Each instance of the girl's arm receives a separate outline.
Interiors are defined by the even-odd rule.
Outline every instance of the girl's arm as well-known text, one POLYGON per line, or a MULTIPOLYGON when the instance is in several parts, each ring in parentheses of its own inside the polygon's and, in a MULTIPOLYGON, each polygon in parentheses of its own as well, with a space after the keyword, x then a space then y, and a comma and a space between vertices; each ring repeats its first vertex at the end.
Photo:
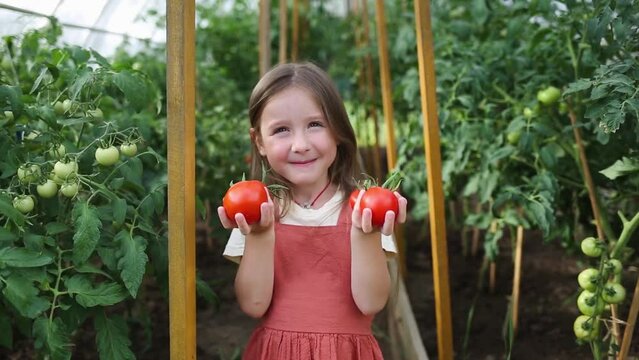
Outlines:
POLYGON ((383 309, 388 299, 390 291, 390 276, 387 265, 386 256, 381 244, 381 234, 392 235, 395 221, 405 223, 407 200, 398 193, 394 192, 399 202, 399 215, 389 210, 386 214, 384 225, 381 229, 374 229, 372 225, 372 210, 367 208, 360 210, 359 203, 364 191, 361 191, 353 211, 351 233, 351 289, 354 302, 363 314, 370 315, 375 314, 383 309))
POLYGON ((261 205, 261 217, 259 223, 249 225, 241 213, 235 216, 235 223, 227 217, 223 207, 218 207, 218 215, 223 226, 228 229, 236 227, 245 235, 245 247, 235 279, 235 291, 240 308, 251 317, 258 318, 263 316, 270 306, 272 297, 274 278, 274 248, 275 242, 274 219, 274 207, 270 195, 268 202, 261 205))

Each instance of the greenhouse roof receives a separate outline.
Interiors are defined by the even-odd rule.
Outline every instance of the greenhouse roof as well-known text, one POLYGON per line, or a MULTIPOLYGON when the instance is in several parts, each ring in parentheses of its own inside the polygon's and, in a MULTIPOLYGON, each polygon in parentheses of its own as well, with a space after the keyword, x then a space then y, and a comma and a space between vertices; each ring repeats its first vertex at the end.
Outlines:
MULTIPOLYGON (((123 41, 127 40, 133 50, 144 42, 149 41, 163 44, 166 40, 166 34, 163 26, 156 26, 155 21, 166 14, 166 0, 143 0, 139 1, 107 0, 0 0, 0 36, 13 35, 19 34, 27 30, 40 28, 47 25, 51 16, 57 18, 63 28, 62 42, 93 49, 105 56, 110 56, 123 41)), ((326 2, 327 8, 338 13, 343 13, 348 6, 348 1, 337 0, 326 2)), ((230 8, 234 0, 222 0, 224 6, 230 8)), ((212 0, 196 0, 197 3, 215 3, 220 1, 212 0)), ((257 7, 257 0, 255 0, 253 6, 257 7)))

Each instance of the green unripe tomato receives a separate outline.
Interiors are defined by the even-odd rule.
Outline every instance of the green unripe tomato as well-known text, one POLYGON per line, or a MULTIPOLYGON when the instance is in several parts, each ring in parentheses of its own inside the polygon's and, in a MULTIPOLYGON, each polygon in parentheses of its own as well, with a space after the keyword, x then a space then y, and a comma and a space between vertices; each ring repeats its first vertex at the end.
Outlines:
POLYGON ((1 66, 3 70, 8 71, 12 69, 13 65, 11 59, 8 57, 3 57, 1 63, 0 67, 1 66))
POLYGON ((605 307, 605 305, 602 299, 597 297, 596 293, 586 290, 584 290, 578 297, 577 301, 577 305, 579 309, 582 314, 591 316, 598 315, 602 313, 605 307))
POLYGON ((41 174, 40 165, 33 164, 29 166, 25 165, 20 166, 17 170, 17 174, 20 181, 24 183, 30 183, 38 180, 41 174))
POLYGON ((525 107, 523 111, 523 113, 524 117, 529 118, 533 117, 534 115, 534 111, 528 107, 525 107))
POLYGON ((591 291, 595 291, 597 287, 598 280, 600 275, 598 270, 594 268, 588 268, 579 273, 578 278, 578 282, 581 288, 585 290, 591 291))
POLYGON ((103 113, 101 109, 99 108, 97 108, 93 110, 87 110, 86 112, 86 116, 90 118, 99 119, 103 119, 103 113))
POLYGON ((507 142, 512 145, 517 145, 521 136, 521 132, 520 130, 516 130, 516 131, 509 132, 507 135, 507 142))
POLYGON ((69 99, 67 99, 63 101, 63 107, 64 113, 66 113, 70 112, 73 106, 73 101, 69 99))
POLYGON ((64 114, 65 112, 65 108, 63 102, 59 101, 56 101, 54 104, 54 112, 59 116, 64 114))
POLYGON ((53 145, 50 149, 48 153, 51 158, 56 159, 61 159, 66 153, 66 147, 62 144, 58 144, 60 145, 53 145))
POLYGON ((58 161, 54 166, 54 170, 53 171, 56 176, 61 179, 66 179, 74 177, 77 174, 78 166, 77 162, 73 161, 67 162, 58 161))
POLYGON ((119 153, 118 149, 114 146, 110 146, 106 148, 100 148, 102 147, 97 148, 95 154, 95 158, 100 165, 106 166, 110 166, 116 163, 119 159, 119 153))
POLYGON ((32 211, 34 207, 34 200, 32 196, 26 195, 18 195, 20 196, 16 196, 13 200, 13 207, 19 211, 23 214, 26 214, 32 211))
POLYGON ((47 179, 45 183, 39 184, 36 188, 37 192, 41 197, 46 198, 50 198, 54 197, 57 193, 58 189, 57 185, 53 180, 49 179, 47 179))
POLYGON ((575 335, 578 339, 586 341, 591 341, 595 339, 599 335, 599 331, 600 327, 599 322, 597 318, 586 315, 581 315, 577 317, 574 323, 573 328, 575 335))
POLYGON ((134 157, 137 153, 137 145, 133 143, 125 143, 121 145, 120 146, 120 152, 124 155, 130 157, 134 157))
POLYGON ((626 290, 621 284, 613 282, 608 282, 605 286, 602 293, 602 297, 605 302, 609 304, 618 304, 622 302, 625 298, 626 294, 626 290))
POLYGON ((616 259, 610 259, 606 261, 605 265, 605 269, 615 275, 621 274, 622 270, 623 270, 623 266, 620 260, 616 259))
POLYGON ((600 257, 603 251, 603 246, 600 241, 592 237, 588 237, 581 242, 581 249, 583 253, 587 256, 592 257, 600 257))
POLYGON ((537 92, 537 98, 542 104, 546 105, 550 105, 554 103, 559 99, 561 95, 561 91, 557 88, 553 86, 550 86, 546 88, 537 92))
POLYGON ((64 183, 61 187, 60 192, 66 197, 72 198, 73 197, 78 193, 79 188, 79 184, 77 183, 64 183))
POLYGON ((10 121, 14 120, 14 115, 12 111, 8 110, 6 111, 4 111, 4 116, 10 121))

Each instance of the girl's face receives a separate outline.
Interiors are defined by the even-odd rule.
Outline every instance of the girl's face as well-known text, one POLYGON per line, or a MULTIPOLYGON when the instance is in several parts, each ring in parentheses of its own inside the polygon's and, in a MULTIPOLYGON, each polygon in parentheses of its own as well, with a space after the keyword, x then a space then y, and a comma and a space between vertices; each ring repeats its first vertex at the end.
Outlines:
POLYGON ((325 117, 321 109, 309 92, 302 88, 296 87, 290 87, 273 96, 264 107, 260 120, 260 133, 254 133, 257 147, 261 155, 266 157, 273 171, 288 180, 293 186, 293 191, 308 191, 315 192, 320 190, 328 183, 328 170, 335 160, 337 151, 337 143, 329 127, 328 121, 325 117))

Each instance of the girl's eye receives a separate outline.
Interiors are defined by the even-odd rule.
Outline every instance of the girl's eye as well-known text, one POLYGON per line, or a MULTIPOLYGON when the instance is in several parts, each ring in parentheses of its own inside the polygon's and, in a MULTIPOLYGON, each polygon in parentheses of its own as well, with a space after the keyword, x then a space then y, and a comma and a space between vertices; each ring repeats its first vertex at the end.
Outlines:
POLYGON ((285 131, 288 129, 285 127, 278 127, 273 130, 273 134, 277 134, 285 131))
POLYGON ((323 124, 322 123, 317 121, 314 121, 309 124, 309 127, 323 127, 323 124))

